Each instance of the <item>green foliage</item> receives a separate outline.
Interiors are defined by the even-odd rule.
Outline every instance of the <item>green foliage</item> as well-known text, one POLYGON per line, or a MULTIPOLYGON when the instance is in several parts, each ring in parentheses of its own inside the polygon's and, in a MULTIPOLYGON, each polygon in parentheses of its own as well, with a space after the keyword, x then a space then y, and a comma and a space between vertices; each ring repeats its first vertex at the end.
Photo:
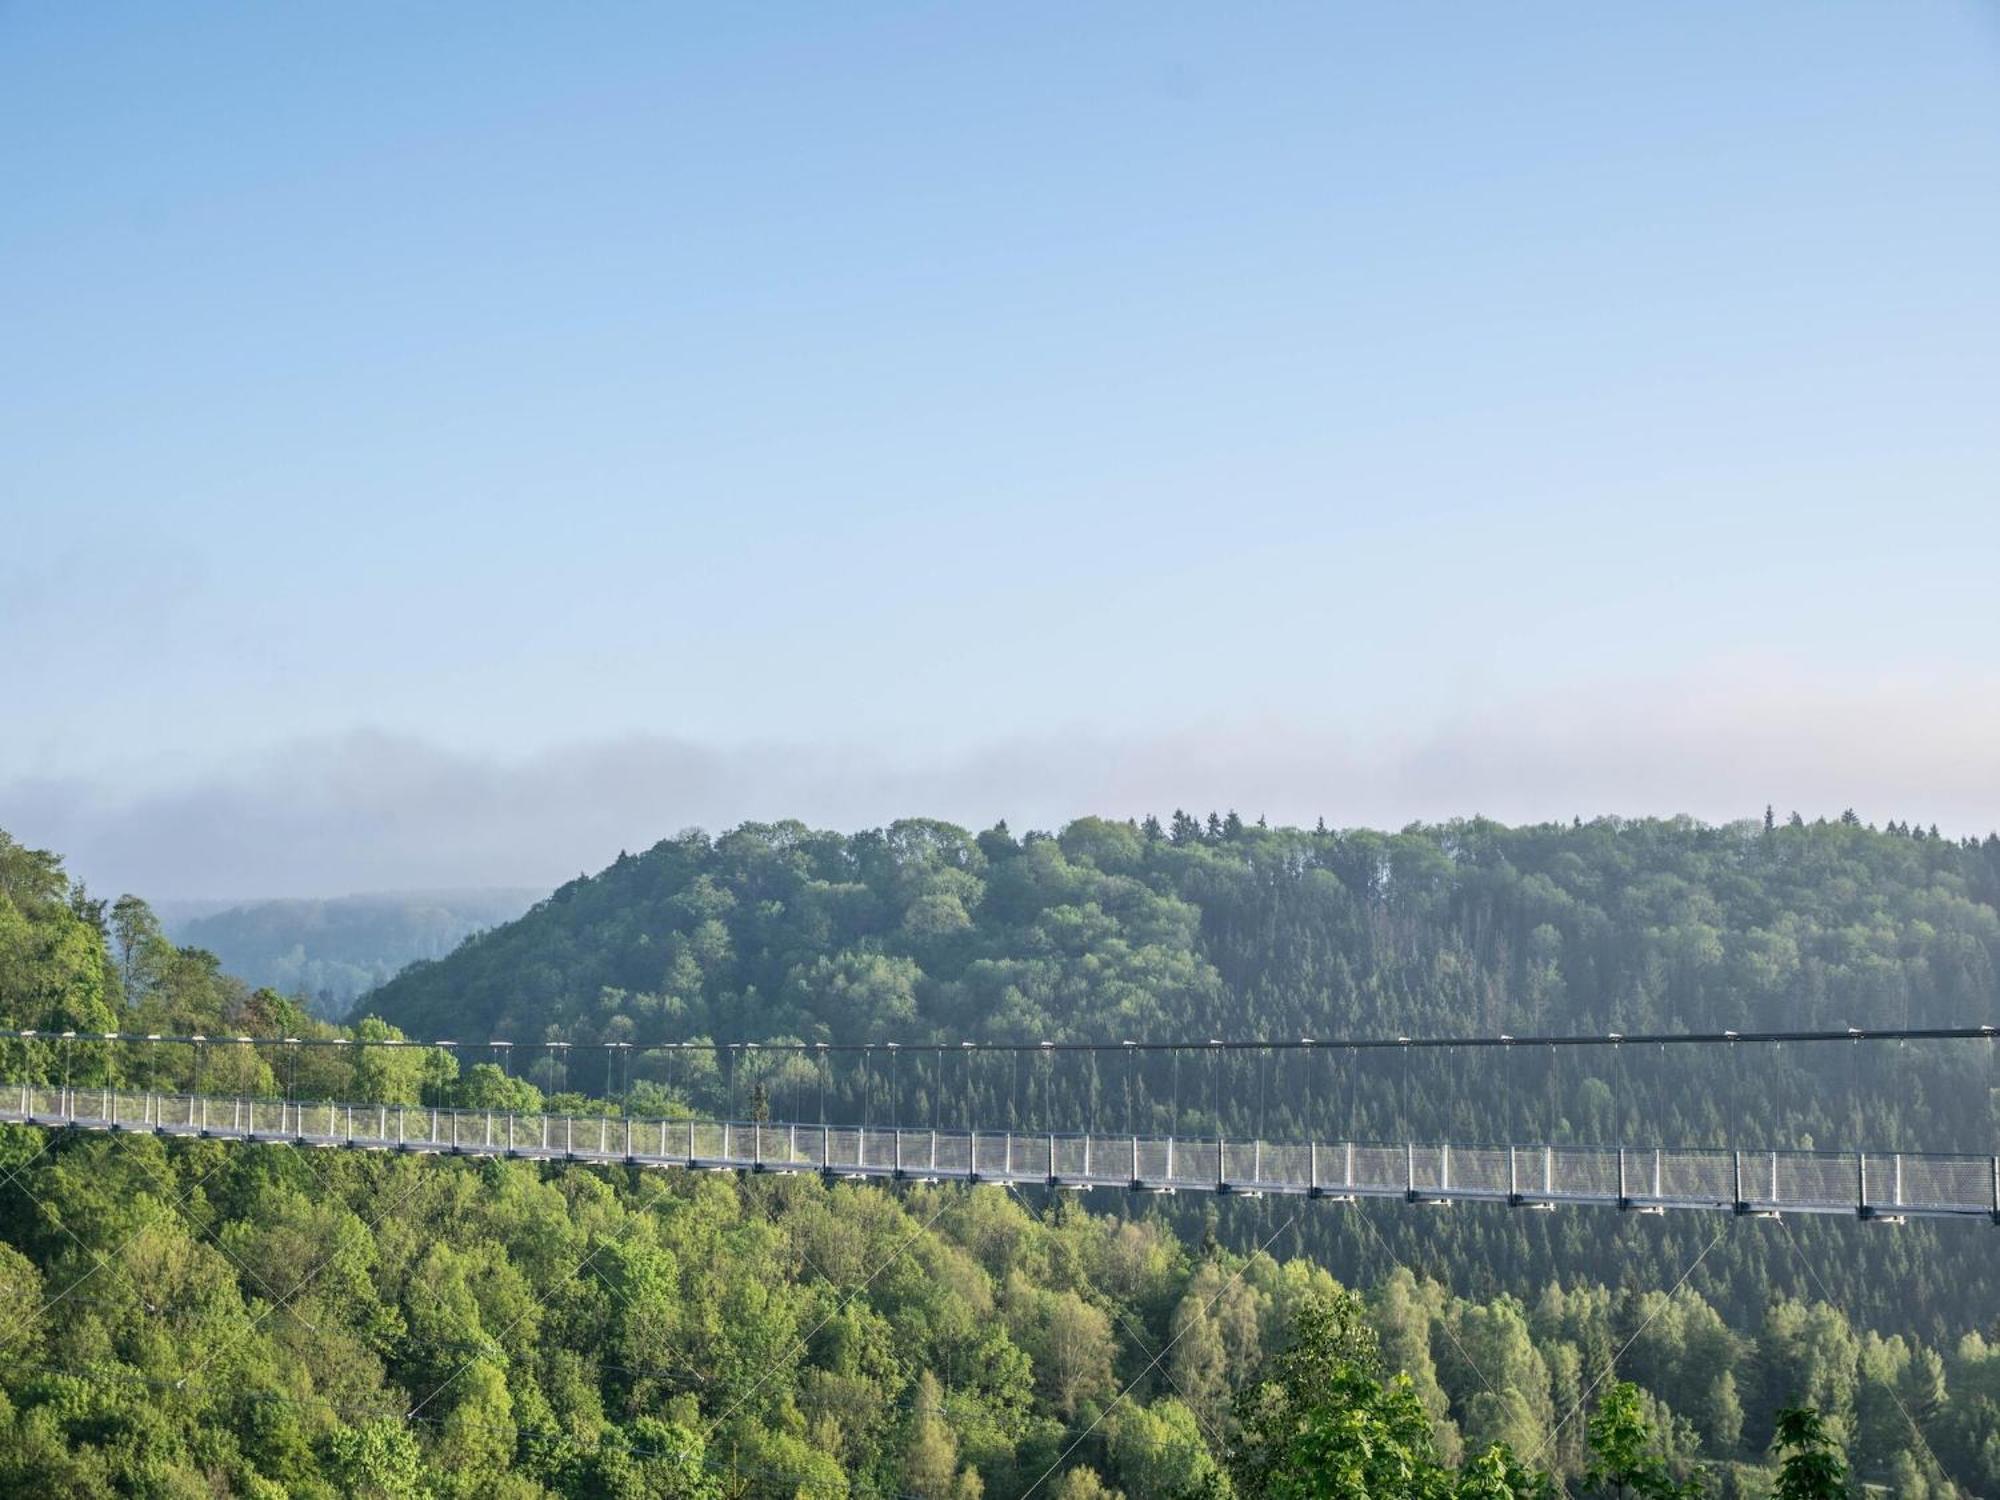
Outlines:
MULTIPOLYGON (((1919 1230, 1740 1226, 1692 1285, 1664 1294, 1697 1250, 1672 1222, 1350 1209, 1302 1218, 1281 1259, 1231 1251, 1236 1235, 1270 1233, 1266 1204, 1228 1204, 1203 1244, 1199 1213, 1159 1200, 1134 1219, 987 1190, 833 1188, 809 1179, 615 1173, 0 1129, 0 1494, 487 1496, 1018 1495, 1082 1438, 1049 1490, 1080 1495, 1541 1495, 1539 1469, 1649 1496, 1764 1490, 1753 1464, 1774 1438, 1803 1486, 1846 1470, 1913 1496, 2000 1492, 2000 1351, 1967 1320, 1994 1302, 1990 1259, 1919 1230), (1358 1300, 1322 1267, 1382 1262, 1379 1241, 1432 1274, 1394 1273, 1358 1300), (1781 1281, 1796 1258, 1811 1256, 1849 1313, 1781 1281)), ((913 822, 846 839, 788 825, 676 840, 618 864, 381 993, 384 1016, 344 1031, 168 942, 142 902, 99 903, 69 886, 56 860, 0 837, 0 1025, 79 1032, 75 1043, 7 1044, 13 1075, 511 1111, 598 1110, 597 1080, 549 1067, 525 1077, 426 1048, 212 1047, 163 1059, 92 1044, 90 1029, 394 1041, 400 1031, 634 1041, 631 1110, 651 1116, 738 1102, 783 1118, 819 1079, 775 1057, 732 1081, 697 1049, 666 1071, 645 1044, 686 1038, 1160 1035, 1506 1025, 1839 1019, 1867 991, 1893 993, 1921 1020, 1992 1002, 1996 849, 1803 824, 1762 833, 1671 823, 1303 835, 1217 818, 1153 830, 1085 819, 1054 838, 913 822)), ((1343 1079, 1359 1131, 1425 1108, 1441 1130, 1475 1130, 1481 1100, 1546 1096, 1547 1077, 1483 1086, 1463 1068, 1394 1088, 1343 1079)), ((1182 1124, 1305 1129, 1302 1080, 1253 1073, 1186 1082, 1182 1124)), ((1889 1070, 1890 1129, 1992 1128, 1985 1079, 1889 1070)), ((1047 1073, 1028 1084, 1055 1109, 1123 1109, 1156 1126, 1174 1107, 1170 1080, 1136 1067, 1128 1079, 1047 1073)), ((1841 1123, 1798 1060, 1778 1056, 1738 1101, 1771 1128, 1838 1136, 1841 1123)), ((897 1086, 908 1114, 960 1101, 991 1119, 1024 1101, 1005 1074, 938 1075, 913 1048, 897 1086)), ((1630 1076, 1559 1078, 1557 1132, 1630 1122, 1630 1076)), ((1704 1089, 1654 1093, 1666 1129, 1703 1130, 1704 1089)), ((833 1080, 834 1107, 858 1105, 855 1080, 833 1080)))
POLYGON ((1647 1500, 1699 1500, 1705 1489, 1697 1480, 1676 1480, 1664 1454, 1659 1451, 1653 1428, 1646 1418, 1641 1388, 1621 1380, 1607 1391, 1587 1426, 1593 1459, 1585 1480, 1591 1488, 1647 1500))
POLYGON ((1429 1416, 1406 1375, 1384 1378, 1377 1339, 1358 1300, 1341 1296, 1312 1300, 1297 1311, 1290 1345, 1271 1362, 1270 1373, 1241 1395, 1238 1412, 1240 1436, 1229 1466, 1235 1492, 1246 1500, 1333 1500, 1442 1500, 1455 1496, 1510 1497, 1544 1496, 1550 1491, 1546 1477, 1530 1474, 1503 1444, 1495 1443, 1457 1473, 1437 1459, 1429 1416))
POLYGON ((1780 1474, 1774 1493, 1776 1500, 1843 1500, 1848 1491, 1847 1468, 1823 1418, 1811 1407, 1787 1407, 1777 1412, 1774 1445, 1781 1454, 1780 1474))

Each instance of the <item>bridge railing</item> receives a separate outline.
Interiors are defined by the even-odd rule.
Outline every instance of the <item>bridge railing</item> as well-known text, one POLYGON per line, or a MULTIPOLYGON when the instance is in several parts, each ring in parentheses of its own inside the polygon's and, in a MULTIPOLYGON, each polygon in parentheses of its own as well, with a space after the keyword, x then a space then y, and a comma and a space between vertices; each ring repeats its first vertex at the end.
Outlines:
POLYGON ((1342 1198, 1385 1197, 1424 1202, 1487 1201, 1517 1205, 1599 1204, 1629 1209, 1702 1208, 1748 1213, 1784 1212, 1987 1217, 2000 1224, 2000 1155, 1421 1142, 1277 1142, 1118 1134, 1062 1134, 507 1112, 373 1103, 309 1102, 0 1083, 0 1121, 326 1146, 702 1168, 823 1172, 833 1175, 1250 1194, 1295 1193, 1342 1198))

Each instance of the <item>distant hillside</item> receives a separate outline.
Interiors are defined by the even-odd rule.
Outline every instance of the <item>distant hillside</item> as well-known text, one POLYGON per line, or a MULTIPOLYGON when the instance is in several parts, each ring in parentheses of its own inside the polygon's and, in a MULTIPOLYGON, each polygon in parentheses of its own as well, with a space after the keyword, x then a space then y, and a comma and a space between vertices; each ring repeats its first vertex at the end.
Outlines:
POLYGON ((205 949, 220 958, 223 969, 250 984, 308 996, 317 1012, 330 1017, 343 1014, 356 998, 384 982, 413 960, 443 958, 468 935, 518 918, 543 892, 520 889, 365 894, 324 900, 279 899, 253 902, 177 919, 171 907, 164 912, 166 931, 175 943, 205 949))

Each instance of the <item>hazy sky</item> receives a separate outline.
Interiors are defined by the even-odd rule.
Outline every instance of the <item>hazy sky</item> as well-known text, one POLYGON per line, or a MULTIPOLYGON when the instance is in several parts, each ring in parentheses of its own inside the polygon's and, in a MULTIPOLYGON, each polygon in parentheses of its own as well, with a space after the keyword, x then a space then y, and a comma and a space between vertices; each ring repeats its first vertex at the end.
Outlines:
POLYGON ((0 5, 0 828, 64 850, 92 884, 181 897, 557 880, 688 824, 791 815, 848 827, 908 812, 1047 825, 1078 812, 1220 807, 1346 824, 1444 816, 1857 809, 1984 832, 2000 809, 2000 12, 1973 5, 1166 5, 0 5))

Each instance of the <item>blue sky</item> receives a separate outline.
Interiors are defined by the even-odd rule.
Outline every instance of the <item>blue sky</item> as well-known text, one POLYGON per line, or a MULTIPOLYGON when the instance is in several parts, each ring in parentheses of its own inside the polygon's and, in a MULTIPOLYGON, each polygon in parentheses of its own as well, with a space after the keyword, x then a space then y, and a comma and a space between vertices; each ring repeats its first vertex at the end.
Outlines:
POLYGON ((10 732, 0 738, 0 827, 67 849, 92 880, 182 895, 558 878, 683 825, 788 814, 855 823, 912 811, 1027 821, 1209 802, 1345 823, 1433 816, 1859 808, 1982 830, 2000 821, 2000 602, 2000 12, 1970 5, 1422 6, 13 6, 0 17, 0 643, 10 732))

